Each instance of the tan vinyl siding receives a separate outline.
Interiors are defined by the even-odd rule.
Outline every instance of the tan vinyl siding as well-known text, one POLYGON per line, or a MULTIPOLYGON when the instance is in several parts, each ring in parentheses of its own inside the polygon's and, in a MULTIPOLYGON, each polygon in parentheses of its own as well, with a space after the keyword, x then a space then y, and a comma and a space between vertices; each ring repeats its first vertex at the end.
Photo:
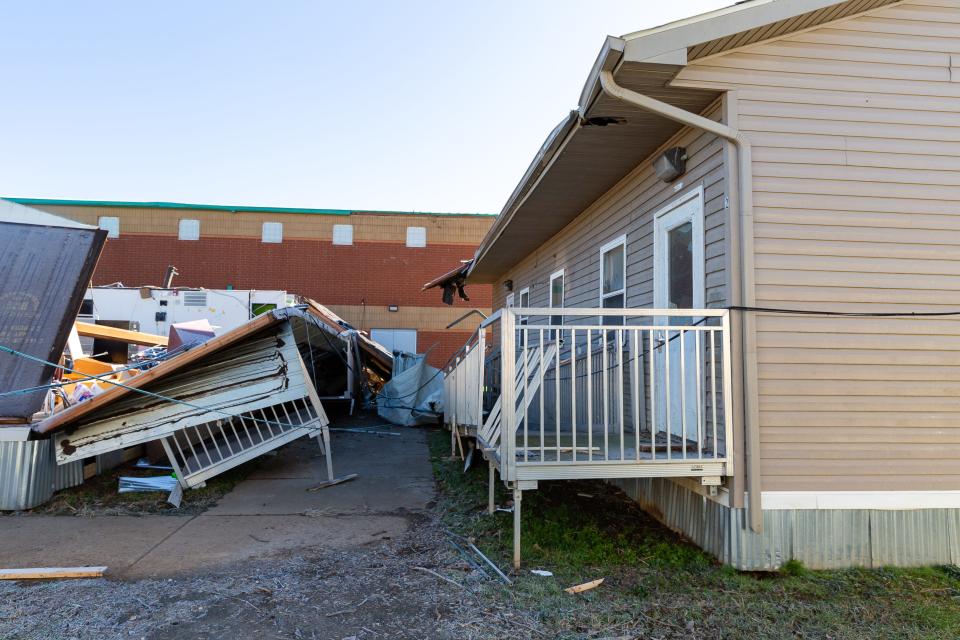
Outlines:
MULTIPOLYGON (((564 269, 565 285, 565 307, 599 307, 600 246, 626 233, 626 282, 627 306, 632 308, 651 307, 653 302, 653 213, 673 199, 701 185, 704 190, 704 210, 706 302, 708 307, 725 306, 727 299, 725 272, 725 186, 722 146, 716 137, 696 131, 682 130, 663 147, 684 146, 688 154, 686 174, 673 183, 667 184, 656 178, 648 161, 644 163, 605 194, 560 232, 504 275, 494 286, 493 305, 495 309, 502 307, 507 293, 502 284, 504 280, 512 279, 514 294, 526 287, 530 287, 530 306, 549 307, 549 277, 557 270, 564 269), (683 187, 675 190, 679 182, 683 187)), ((705 114, 715 119, 719 117, 720 107, 714 104, 705 114)))
MULTIPOLYGON (((737 89, 739 126, 750 137, 754 150, 756 297, 759 306, 846 311, 910 312, 960 309, 960 85, 960 2, 922 0, 879 9, 807 32, 694 62, 677 78, 681 84, 737 89)), ((838 318, 759 314, 757 322, 762 484, 764 490, 915 490, 960 489, 960 318, 838 318)))

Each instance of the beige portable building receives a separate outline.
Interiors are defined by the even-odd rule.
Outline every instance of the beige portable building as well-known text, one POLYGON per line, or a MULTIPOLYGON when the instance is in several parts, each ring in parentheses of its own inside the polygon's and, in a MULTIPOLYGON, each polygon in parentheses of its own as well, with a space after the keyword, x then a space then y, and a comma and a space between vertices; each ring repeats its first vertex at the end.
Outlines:
POLYGON ((538 478, 601 477, 617 482, 659 518, 730 564, 743 569, 774 569, 793 557, 812 567, 906 565, 960 561, 960 0, 755 0, 676 23, 606 40, 580 97, 579 106, 551 133, 478 250, 466 283, 493 283, 495 315, 448 371, 448 424, 474 427, 504 481, 518 491, 535 488, 538 478))

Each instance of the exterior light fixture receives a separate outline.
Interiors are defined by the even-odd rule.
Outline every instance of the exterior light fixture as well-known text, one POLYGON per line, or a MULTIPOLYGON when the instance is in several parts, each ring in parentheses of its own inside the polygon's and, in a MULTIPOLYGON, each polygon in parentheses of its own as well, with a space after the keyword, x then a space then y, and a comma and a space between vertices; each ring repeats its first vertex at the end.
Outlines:
POLYGON ((686 169, 685 164, 687 157, 685 148, 681 147, 672 147, 660 154, 654 161, 654 169, 655 173, 659 179, 665 182, 671 182, 684 173, 686 169))

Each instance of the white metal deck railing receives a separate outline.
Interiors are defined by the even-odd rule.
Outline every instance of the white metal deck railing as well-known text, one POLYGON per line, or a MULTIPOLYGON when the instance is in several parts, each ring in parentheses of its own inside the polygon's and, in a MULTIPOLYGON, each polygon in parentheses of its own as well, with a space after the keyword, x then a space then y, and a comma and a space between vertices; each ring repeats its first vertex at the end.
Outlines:
POLYGON ((445 421, 455 428, 470 427, 486 457, 499 469, 504 482, 578 478, 609 478, 683 476, 715 479, 732 474, 732 429, 729 314, 726 310, 583 309, 505 308, 486 320, 445 371, 445 421))

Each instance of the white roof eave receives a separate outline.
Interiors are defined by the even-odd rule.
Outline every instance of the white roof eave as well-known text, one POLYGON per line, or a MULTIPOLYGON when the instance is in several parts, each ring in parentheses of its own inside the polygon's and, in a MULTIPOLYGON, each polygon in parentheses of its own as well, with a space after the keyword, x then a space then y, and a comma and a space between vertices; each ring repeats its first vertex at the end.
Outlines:
POLYGON ((0 199, 0 222, 35 225, 40 226, 88 229, 97 229, 97 227, 81 223, 5 199, 0 199))
POLYGON ((754 0, 622 36, 624 43, 623 58, 624 62, 649 62, 662 61, 667 54, 677 61, 679 52, 683 52, 683 62, 672 63, 686 64, 686 50, 690 47, 717 39, 722 38, 846 2, 847 0, 754 0))

